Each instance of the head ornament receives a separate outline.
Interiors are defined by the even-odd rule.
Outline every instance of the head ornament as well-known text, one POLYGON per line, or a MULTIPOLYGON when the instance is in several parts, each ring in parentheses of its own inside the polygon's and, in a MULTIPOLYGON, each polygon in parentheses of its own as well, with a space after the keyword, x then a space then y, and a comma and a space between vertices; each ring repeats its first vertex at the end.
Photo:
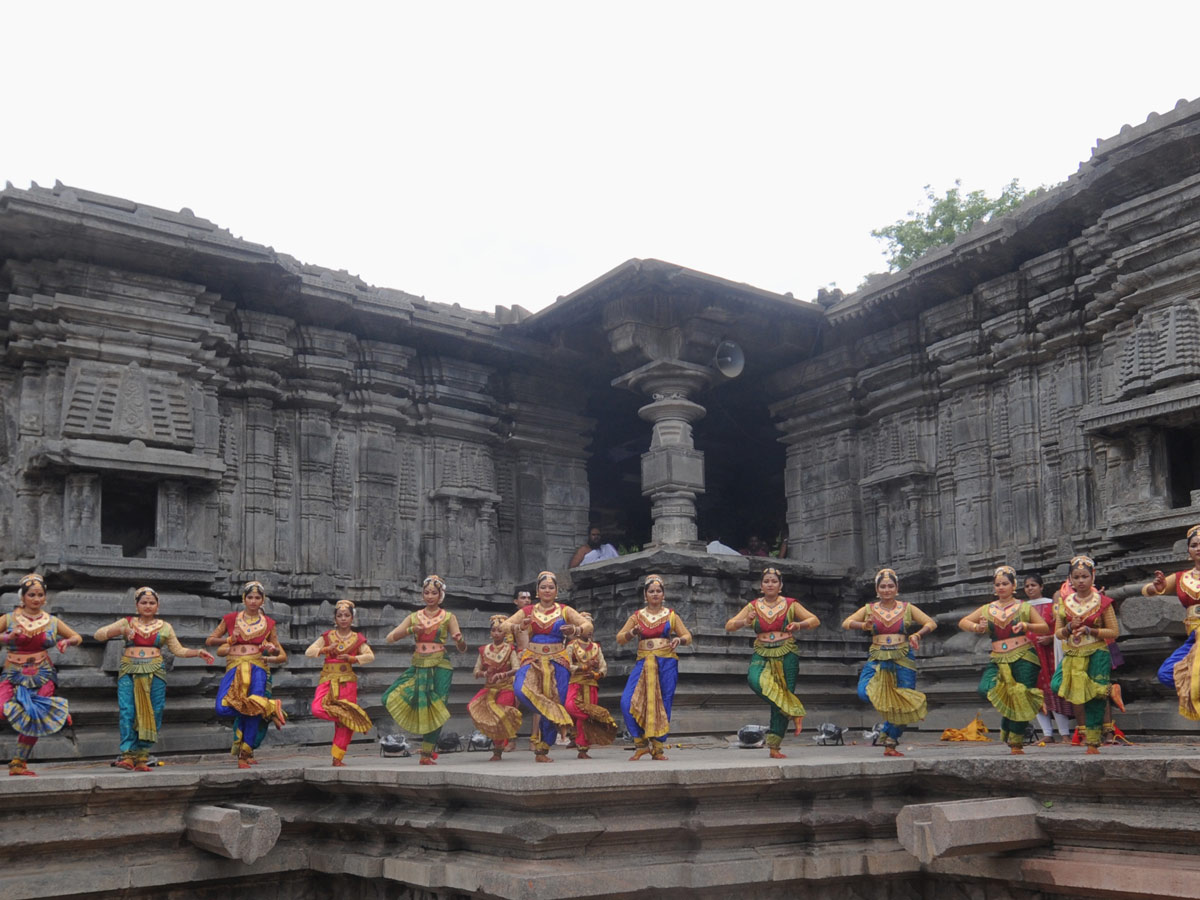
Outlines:
POLYGON ((644 595, 652 583, 657 583, 665 591, 665 584, 661 575, 652 573, 645 576, 642 587, 643 593, 644 595))
POLYGON ((775 567, 767 567, 763 569, 760 579, 760 584, 762 578, 764 578, 768 575, 774 575, 782 583, 782 576, 780 570, 775 567))
POLYGON ((875 587, 878 587, 880 583, 884 578, 888 578, 894 582, 898 586, 899 583, 897 574, 894 569, 888 568, 882 568, 877 573, 874 580, 875 587))
POLYGON ((547 570, 539 572, 535 583, 540 586, 541 583, 547 580, 552 581, 557 588, 558 582, 557 577, 554 572, 547 570))
POLYGON ((39 585, 45 590, 45 580, 39 573, 29 573, 21 578, 19 582, 19 593, 22 597, 28 589, 35 584, 39 585))
POLYGON ((444 599, 446 592, 446 585, 443 579, 439 576, 435 574, 431 574, 424 579, 422 583, 423 588, 431 586, 435 587, 438 591, 440 596, 444 599))
POLYGON ((1200 524, 1192 526, 1187 532, 1186 537, 1189 542, 1191 538, 1197 534, 1200 534, 1200 524))
POLYGON ((244 601, 247 595, 252 592, 256 591, 263 595, 264 603, 267 599, 267 593, 262 582, 256 580, 252 580, 245 583, 241 591, 241 597, 244 601))
POLYGON ((995 569, 993 577, 1004 576, 1014 583, 1016 582, 1016 572, 1013 567, 1006 565, 1001 565, 995 569))
POLYGON ((1074 570, 1075 568, 1082 567, 1094 573, 1096 566, 1095 562, 1092 558, 1085 555, 1079 555, 1072 558, 1070 562, 1069 570, 1074 570))
POLYGON ((148 594, 152 595, 157 601, 160 597, 153 588, 148 586, 143 586, 135 589, 135 602, 141 599, 142 595, 148 594))

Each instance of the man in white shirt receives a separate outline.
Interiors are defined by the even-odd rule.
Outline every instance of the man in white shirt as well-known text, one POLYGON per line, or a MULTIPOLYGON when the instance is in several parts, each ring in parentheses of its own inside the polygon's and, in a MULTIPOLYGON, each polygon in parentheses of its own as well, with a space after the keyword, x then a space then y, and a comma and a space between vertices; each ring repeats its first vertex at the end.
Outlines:
POLYGON ((592 525, 589 529, 587 542, 578 548, 573 555, 569 563, 569 568, 573 568, 604 560, 616 558, 618 554, 616 549, 611 543, 604 543, 600 527, 592 525))

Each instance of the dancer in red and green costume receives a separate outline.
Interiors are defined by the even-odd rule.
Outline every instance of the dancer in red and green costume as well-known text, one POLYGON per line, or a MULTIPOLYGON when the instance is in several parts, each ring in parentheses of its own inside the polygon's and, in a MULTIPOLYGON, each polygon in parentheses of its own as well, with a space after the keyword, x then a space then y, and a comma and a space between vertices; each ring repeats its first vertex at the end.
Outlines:
POLYGON ((558 582, 554 572, 544 571, 538 574, 536 584, 537 602, 523 608, 503 623, 504 630, 512 635, 527 630, 529 637, 528 644, 522 653, 521 664, 514 678, 514 692, 519 702, 541 717, 538 731, 532 738, 535 762, 545 763, 552 762, 548 752, 561 731, 573 723, 565 704, 570 676, 565 641, 579 635, 591 635, 592 623, 569 606, 558 602, 558 582))
POLYGON ((1119 636, 1119 624, 1110 598, 1094 589, 1095 563, 1090 557, 1080 555, 1071 559, 1069 574, 1071 590, 1054 602, 1055 634, 1063 641, 1064 657, 1051 682, 1051 688, 1062 698, 1085 710, 1085 740, 1088 754, 1098 754, 1102 736, 1102 726, 1105 716, 1106 700, 1110 699, 1117 708, 1124 711, 1120 686, 1111 682, 1111 659, 1107 643, 1119 636))
POLYGON ((898 742, 906 726, 921 721, 927 713, 926 695, 915 689, 916 673, 915 653, 924 637, 936 629, 936 623, 914 605, 898 599, 898 576, 892 568, 883 568, 875 576, 876 601, 865 605, 844 621, 843 628, 872 634, 872 645, 858 681, 858 698, 869 703, 886 718, 883 727, 885 756, 904 756, 898 749, 898 742), (915 623, 919 630, 909 634, 915 623))
POLYGON ((0 703, 4 716, 18 733, 16 756, 9 762, 9 774, 15 776, 34 776, 26 764, 39 737, 56 733, 71 722, 66 699, 54 695, 57 685, 57 672, 49 657, 49 648, 56 647, 60 653, 82 642, 82 637, 59 619, 44 610, 47 599, 44 579, 36 572, 20 578, 18 593, 21 605, 11 612, 0 616, 0 643, 8 648, 0 678, 0 703))
POLYGON ((456 617, 441 607, 446 591, 446 584, 438 575, 430 575, 424 579, 422 589, 424 608, 411 614, 386 636, 387 643, 393 643, 411 634, 417 642, 411 665, 383 694, 382 703, 397 724, 405 731, 421 735, 420 765, 435 765, 437 744, 442 728, 451 716, 445 703, 451 688, 453 671, 446 652, 446 642, 451 639, 460 653, 468 649, 456 617))
POLYGON ((630 616, 616 636, 617 643, 622 645, 636 638, 638 642, 637 658, 628 678, 621 700, 621 708, 627 729, 634 739, 635 751, 631 761, 650 753, 653 760, 667 761, 664 744, 669 733, 673 699, 678 679, 677 647, 692 643, 692 635, 678 615, 665 605, 665 586, 661 575, 651 574, 645 577, 643 584, 644 607, 630 616))
POLYGON ((216 663, 213 655, 205 650, 194 650, 183 647, 169 624, 158 617, 159 597, 153 588, 145 586, 135 589, 134 596, 137 615, 124 617, 95 631, 94 638, 101 642, 119 638, 125 643, 117 681, 121 757, 116 766, 129 771, 149 772, 149 751, 157 741, 165 706, 166 682, 162 652, 164 648, 177 658, 202 658, 209 665, 216 663))
POLYGON ((753 625, 756 637, 747 680, 755 694, 767 701, 771 709, 770 725, 766 740, 770 758, 787 758, 780 749, 789 721, 794 720, 798 734, 806 710, 794 692, 799 666, 799 655, 794 636, 798 631, 819 628, 820 619, 793 598, 781 596, 782 584, 781 574, 777 568, 767 567, 763 572, 760 582, 761 596, 752 601, 726 623, 725 628, 729 633, 753 625))
POLYGON ((335 604, 334 613, 335 628, 322 634, 305 652, 306 657, 315 658, 323 656, 324 660, 311 708, 313 716, 336 723, 331 750, 333 767, 342 767, 353 733, 366 733, 373 726, 369 716, 357 703, 358 678, 353 666, 368 664, 375 658, 365 636, 353 630, 355 606, 349 599, 341 599, 335 604))
POLYGON ((268 599, 262 582, 250 581, 243 586, 241 594, 243 610, 225 615, 206 641, 206 646, 218 646, 217 655, 227 659, 227 669, 218 689, 215 710, 219 717, 233 717, 234 739, 231 752, 243 769, 255 764, 254 752, 264 740, 269 721, 282 728, 286 720, 281 701, 271 698, 271 666, 286 663, 287 655, 277 635, 275 621, 261 611, 268 599))
POLYGON ((1015 598, 1016 571, 1006 564, 995 569, 993 584, 996 598, 960 620, 959 629, 972 633, 989 635, 991 642, 990 662, 984 671, 978 690, 1002 714, 1001 739, 1009 744, 1012 755, 1023 755, 1024 735, 1029 722, 1035 719, 1044 702, 1043 691, 1036 686, 1040 675, 1041 663, 1036 647, 1028 636, 1050 634, 1050 627, 1029 603, 1015 598))

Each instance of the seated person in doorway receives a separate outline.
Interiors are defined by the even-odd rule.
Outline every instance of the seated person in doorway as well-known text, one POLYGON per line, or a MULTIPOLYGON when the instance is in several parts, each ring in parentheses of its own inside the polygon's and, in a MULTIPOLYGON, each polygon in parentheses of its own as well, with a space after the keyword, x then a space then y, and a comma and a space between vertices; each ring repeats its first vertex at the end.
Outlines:
POLYGON ((755 534, 748 538, 747 545, 741 552, 743 556, 762 557, 768 557, 770 554, 770 548, 762 538, 755 534))
POLYGON ((589 529, 587 542, 578 548, 573 555, 569 563, 569 568, 585 565, 604 560, 616 558, 618 553, 615 547, 610 543, 604 542, 601 530, 598 526, 592 525, 589 529))

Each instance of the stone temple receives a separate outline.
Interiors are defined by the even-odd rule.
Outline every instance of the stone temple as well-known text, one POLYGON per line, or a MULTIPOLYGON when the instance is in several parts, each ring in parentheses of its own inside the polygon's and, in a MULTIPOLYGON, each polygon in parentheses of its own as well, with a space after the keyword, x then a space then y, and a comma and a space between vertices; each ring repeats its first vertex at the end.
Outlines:
MULTIPOLYGON (((869 726, 873 714, 853 696, 862 636, 840 631, 840 621, 871 595, 871 575, 884 564, 899 571, 902 593, 942 623, 922 651, 921 686, 931 701, 924 732, 965 724, 985 702, 974 691, 986 648, 954 623, 989 596, 993 568, 1003 562, 1057 584, 1075 552, 1098 559, 1098 583, 1121 604, 1126 733, 1192 732, 1152 673, 1183 636, 1178 601, 1135 596, 1150 572, 1184 567, 1183 533, 1200 515, 1200 100, 1184 103, 1099 143, 1073 176, 1007 215, 848 295, 824 291, 811 303, 657 260, 630 259, 534 315, 518 307, 481 312, 374 285, 243 240, 186 209, 173 212, 64 185, 0 191, 0 572, 11 606, 20 574, 45 573, 54 611, 84 635, 132 610, 132 588, 152 584, 184 644, 197 647, 249 577, 266 582, 292 661, 274 680, 293 718, 280 742, 324 744, 329 727, 306 715, 318 667, 301 650, 330 625, 335 598, 355 600, 361 629, 377 641, 418 601, 422 575, 440 573, 472 646, 484 642, 490 613, 511 610, 513 590, 547 567, 563 574, 570 603, 593 614, 611 659, 604 699, 613 707, 633 654, 616 652, 610 637, 639 601, 638 577, 655 570, 698 641, 682 658, 675 733, 724 735, 765 717, 744 683, 749 640, 721 626, 754 592, 763 559, 706 553, 706 542, 786 537, 785 587, 824 621, 800 642, 806 660, 797 689, 815 721, 869 726), (593 521, 627 552, 615 559, 566 570, 593 521), (745 357, 741 373, 716 361, 720 352, 745 357)), ((74 732, 39 743, 38 759, 103 759, 116 753, 114 684, 119 649, 90 641, 61 658, 61 693, 70 699, 74 732)), ((160 753, 221 751, 230 740, 211 712, 219 671, 187 659, 174 664, 160 753)), ((382 726, 381 692, 407 664, 408 651, 377 643, 378 662, 363 672, 361 697, 382 726)), ((508 896, 479 887, 455 893, 408 872, 402 880, 441 896, 508 896)), ((450 701, 461 731, 473 686, 463 673, 450 701)), ((0 753, 12 753, 14 733, 3 731, 0 753)))

